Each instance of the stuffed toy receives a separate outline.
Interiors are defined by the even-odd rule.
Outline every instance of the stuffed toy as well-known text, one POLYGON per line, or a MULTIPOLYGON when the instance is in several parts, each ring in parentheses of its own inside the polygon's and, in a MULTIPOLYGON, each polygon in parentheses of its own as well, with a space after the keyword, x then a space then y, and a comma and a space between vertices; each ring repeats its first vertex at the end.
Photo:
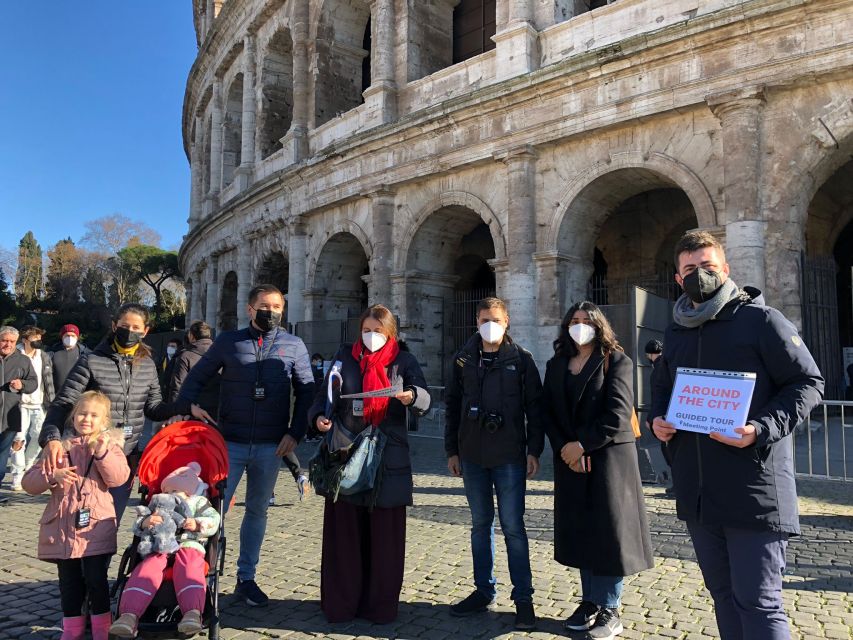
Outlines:
POLYGON ((160 493, 153 495, 147 507, 142 505, 137 507, 137 521, 134 527, 134 534, 140 536, 140 542, 137 548, 138 553, 144 557, 153 553, 172 554, 180 548, 176 538, 176 533, 190 514, 189 508, 181 497, 170 493, 160 493), (162 523, 143 529, 141 525, 145 518, 151 515, 157 515, 164 519, 162 523))

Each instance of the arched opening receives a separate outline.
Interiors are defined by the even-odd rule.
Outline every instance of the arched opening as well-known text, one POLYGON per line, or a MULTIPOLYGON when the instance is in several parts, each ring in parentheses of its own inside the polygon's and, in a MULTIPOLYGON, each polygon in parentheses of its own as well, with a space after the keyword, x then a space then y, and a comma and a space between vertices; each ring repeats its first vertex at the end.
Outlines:
POLYGON ((287 294, 289 286, 289 262, 287 256, 281 252, 273 252, 264 259, 257 271, 255 280, 255 284, 272 284, 281 290, 283 294, 287 294))
POLYGON ((370 52, 371 42, 370 3, 365 0, 326 0, 323 5, 323 11, 318 25, 315 43, 317 72, 315 76, 314 105, 314 125, 318 127, 337 116, 358 106, 364 102, 362 93, 370 85, 370 52))
POLYGON ((364 249, 356 236, 346 232, 341 232, 334 235, 326 242, 318 258, 314 274, 314 291, 312 305, 312 319, 317 320, 344 320, 348 318, 357 318, 366 307, 368 298, 367 284, 363 276, 369 275, 369 261, 364 249))
POLYGON ((570 205, 561 223, 557 251, 588 261, 589 278, 586 290, 567 291, 564 300, 568 303, 584 296, 601 305, 628 304, 634 286, 640 286, 673 301, 680 293, 673 280, 674 268, 673 250, 678 238, 687 230, 699 226, 695 210, 687 194, 666 176, 645 168, 624 168, 602 175, 584 188, 570 205))
POLYGON ((801 291, 803 315, 803 336, 826 381, 825 394, 826 399, 844 399, 849 381, 846 377, 846 367, 853 362, 853 159, 836 171, 818 190, 809 205, 806 226, 806 251, 802 263, 801 291))
POLYGON ((237 329, 238 282, 237 275, 234 271, 229 271, 224 278, 221 291, 220 304, 220 324, 222 329, 228 331, 237 329))
POLYGON ((409 247, 406 265, 406 304, 408 324, 407 332, 411 337, 419 358, 433 377, 445 380, 449 357, 466 343, 476 330, 476 305, 483 297, 494 295, 496 287, 495 275, 489 261, 495 258, 495 247, 489 226, 473 211, 463 206, 454 205, 444 207, 432 213, 418 229, 409 247))
POLYGON ((261 158, 265 158, 282 148, 281 140, 288 132, 292 123, 293 102, 293 45, 289 31, 281 28, 270 40, 264 55, 260 76, 261 99, 257 116, 257 124, 259 135, 259 150, 261 158))
POLYGON ((242 125, 243 74, 237 74, 230 86, 227 95, 225 110, 223 137, 223 146, 222 167, 223 185, 227 186, 233 182, 236 169, 241 165, 242 125))
POLYGON ((496 0, 462 0, 454 9, 453 16, 453 64, 457 63, 468 59, 495 48, 495 42, 491 39, 496 33, 496 0))

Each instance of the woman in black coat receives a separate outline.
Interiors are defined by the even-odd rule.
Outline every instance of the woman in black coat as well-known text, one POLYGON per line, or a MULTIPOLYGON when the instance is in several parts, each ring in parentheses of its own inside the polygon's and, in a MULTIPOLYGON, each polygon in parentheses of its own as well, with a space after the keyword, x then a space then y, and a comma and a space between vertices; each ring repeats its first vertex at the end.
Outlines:
POLYGON ((309 412, 309 420, 322 434, 332 429, 332 422, 326 414, 328 379, 333 371, 339 371, 342 379, 341 395, 384 389, 401 380, 403 389, 392 398, 341 399, 336 403, 335 416, 349 432, 357 434, 372 424, 387 436, 379 473, 378 491, 369 490, 351 495, 339 495, 336 502, 327 494, 324 515, 321 572, 321 607, 329 622, 344 622, 359 616, 381 625, 396 620, 404 570, 406 507, 412 505, 413 483, 406 425, 407 412, 423 415, 429 409, 430 401, 423 375, 415 357, 398 347, 396 322, 392 313, 383 305, 374 305, 363 314, 360 321, 361 340, 354 345, 341 346, 309 412))
POLYGON ((580 302, 568 310, 555 344, 555 355, 547 364, 544 384, 543 407, 549 418, 546 423, 555 458, 555 558, 559 563, 581 569, 582 603, 564 624, 568 630, 588 630, 591 638, 611 638, 623 630, 618 614, 624 577, 652 567, 653 559, 631 420, 633 408, 633 366, 631 360, 623 353, 605 316, 592 302, 580 302))

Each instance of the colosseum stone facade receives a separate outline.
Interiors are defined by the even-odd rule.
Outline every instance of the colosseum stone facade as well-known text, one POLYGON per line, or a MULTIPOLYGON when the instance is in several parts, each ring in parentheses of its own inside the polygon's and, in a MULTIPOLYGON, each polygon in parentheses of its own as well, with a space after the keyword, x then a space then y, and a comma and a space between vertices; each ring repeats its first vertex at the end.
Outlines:
POLYGON ((431 383, 441 385, 449 355, 473 329, 473 301, 490 291, 510 301, 512 334, 542 362, 548 356, 555 329, 570 302, 586 296, 610 305, 626 304, 635 283, 670 297, 675 239, 686 229, 707 228, 724 241, 736 282, 761 287, 769 300, 803 327, 830 375, 841 386, 841 347, 853 345, 850 280, 853 245, 853 2, 846 0, 357 0, 193 0, 199 52, 188 78, 183 113, 184 144, 192 168, 191 209, 180 256, 193 318, 227 329, 247 323, 245 301, 252 283, 271 280, 287 292, 287 320, 310 346, 328 357, 366 303, 385 302, 397 313, 408 344, 418 356, 431 383))

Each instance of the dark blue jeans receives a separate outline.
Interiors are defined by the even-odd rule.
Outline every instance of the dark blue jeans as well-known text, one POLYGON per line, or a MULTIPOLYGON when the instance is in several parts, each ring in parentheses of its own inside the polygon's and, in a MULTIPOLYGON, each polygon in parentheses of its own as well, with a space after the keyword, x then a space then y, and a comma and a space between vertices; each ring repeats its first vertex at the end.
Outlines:
POLYGON ((696 522, 687 523, 704 581, 714 601, 716 618, 721 640, 789 640, 790 631, 782 600, 782 580, 786 562, 787 534, 775 532, 702 525, 696 522))
POLYGON ((5 475, 7 466, 11 453, 11 447, 17 432, 13 430, 7 430, 0 433, 0 482, 1 484, 5 475))
POLYGON ((472 516, 471 542, 475 585, 478 591, 493 600, 496 594, 496 581, 493 570, 495 549, 494 538, 494 509, 493 488, 497 498, 499 519, 506 544, 510 576, 513 584, 512 599, 517 602, 532 601, 533 592, 528 540, 523 519, 525 510, 526 464, 510 464, 487 469, 466 460, 462 464, 464 488, 472 516))

